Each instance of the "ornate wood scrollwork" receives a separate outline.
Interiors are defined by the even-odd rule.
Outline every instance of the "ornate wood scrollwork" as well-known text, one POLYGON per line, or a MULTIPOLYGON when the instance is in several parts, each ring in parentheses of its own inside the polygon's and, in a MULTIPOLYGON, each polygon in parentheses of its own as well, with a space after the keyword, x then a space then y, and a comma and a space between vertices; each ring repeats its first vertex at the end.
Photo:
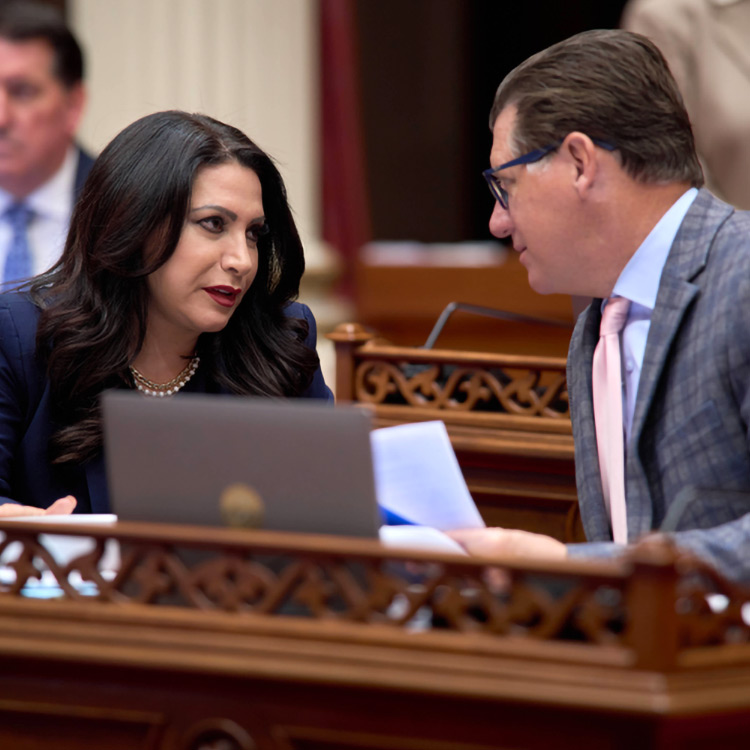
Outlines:
POLYGON ((521 369, 491 369, 436 364, 395 363, 384 361, 366 360, 358 363, 355 372, 355 397, 358 401, 372 404, 401 403, 411 406, 458 411, 499 411, 514 415, 535 417, 569 418, 566 378, 564 373, 529 368, 521 369))
POLYGON ((409 562, 407 555, 347 550, 304 551, 285 545, 244 546, 228 549, 224 546, 135 539, 120 540, 123 558, 115 577, 103 575, 97 568, 104 550, 103 531, 91 551, 61 566, 34 532, 10 532, 0 547, 0 553, 13 541, 21 546, 13 568, 17 580, 0 583, 0 596, 18 596, 29 582, 42 576, 40 569, 59 586, 58 597, 108 604, 134 603, 186 607, 204 611, 220 611, 357 623, 376 623, 394 628, 437 627, 444 631, 473 632, 531 638, 536 640, 573 639, 591 643, 619 642, 623 625, 622 576, 595 577, 582 582, 568 575, 539 576, 519 568, 499 572, 496 568, 468 560, 449 558, 409 562), (94 595, 81 593, 70 578, 92 581, 96 587, 94 595))
POLYGON ((750 591, 725 580, 713 569, 698 559, 684 559, 680 561, 681 576, 677 589, 677 597, 675 605, 679 620, 679 632, 680 644, 683 648, 750 643, 750 591))
POLYGON ((240 618, 304 618, 311 628, 337 622, 337 628, 372 624, 392 630, 468 633, 485 638, 509 638, 539 642, 574 642, 582 645, 614 647, 639 654, 637 664, 646 669, 653 659, 661 665, 677 665, 685 654, 710 647, 732 647, 750 642, 750 591, 725 580, 703 562, 685 556, 659 541, 637 546, 621 561, 587 566, 585 570, 570 563, 549 567, 510 562, 502 566, 459 556, 385 550, 375 542, 190 527, 120 524, 109 528, 87 527, 84 532, 92 538, 91 549, 64 564, 55 560, 47 534, 82 534, 70 526, 43 527, 20 522, 4 525, 5 539, 0 542, 0 553, 6 557, 6 572, 0 579, 0 600, 23 596, 42 578, 58 600, 85 601, 91 606, 167 607, 204 613, 234 613, 240 618), (650 639, 656 614, 672 623, 674 656, 664 656, 650 639), (114 576, 99 572, 103 554, 115 541, 122 549, 121 562, 114 576), (89 582, 83 590, 76 581, 89 582))

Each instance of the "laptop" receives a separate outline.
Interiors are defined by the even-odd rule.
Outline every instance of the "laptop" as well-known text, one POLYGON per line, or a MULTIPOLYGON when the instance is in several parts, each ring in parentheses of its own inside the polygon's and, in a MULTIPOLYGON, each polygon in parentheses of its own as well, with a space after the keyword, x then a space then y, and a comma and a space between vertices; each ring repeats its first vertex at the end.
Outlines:
POLYGON ((272 400, 247 397, 181 393, 178 398, 154 399, 129 391, 108 391, 102 397, 105 456, 111 508, 121 520, 231 526, 376 538, 381 521, 376 499, 370 443, 370 417, 357 407, 337 407, 305 400, 272 400))

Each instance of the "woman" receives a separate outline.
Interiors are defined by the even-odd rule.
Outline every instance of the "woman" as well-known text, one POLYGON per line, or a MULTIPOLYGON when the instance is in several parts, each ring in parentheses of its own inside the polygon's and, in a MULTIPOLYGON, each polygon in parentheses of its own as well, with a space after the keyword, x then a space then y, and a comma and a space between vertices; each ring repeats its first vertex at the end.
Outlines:
POLYGON ((103 466, 99 393, 108 388, 138 388, 146 398, 169 397, 181 391, 331 399, 315 353, 316 326, 308 307, 293 302, 304 268, 303 249, 287 202, 283 181, 270 158, 237 129, 205 116, 172 111, 145 116, 122 131, 104 150, 93 167, 73 215, 63 257, 50 271, 32 280, 27 292, 0 295, 0 515, 76 512, 108 512, 108 501, 103 466))

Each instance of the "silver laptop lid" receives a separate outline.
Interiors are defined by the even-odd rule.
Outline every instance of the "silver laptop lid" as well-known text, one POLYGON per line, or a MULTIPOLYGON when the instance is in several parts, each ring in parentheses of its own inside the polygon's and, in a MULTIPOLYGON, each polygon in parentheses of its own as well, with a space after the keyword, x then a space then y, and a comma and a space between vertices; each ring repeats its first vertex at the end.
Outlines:
POLYGON ((299 400, 275 401, 245 397, 182 393, 174 398, 155 400, 134 392, 111 391, 102 395, 106 467, 112 510, 123 520, 260 527, 266 529, 375 537, 381 521, 376 501, 369 437, 370 419, 362 410, 299 400))

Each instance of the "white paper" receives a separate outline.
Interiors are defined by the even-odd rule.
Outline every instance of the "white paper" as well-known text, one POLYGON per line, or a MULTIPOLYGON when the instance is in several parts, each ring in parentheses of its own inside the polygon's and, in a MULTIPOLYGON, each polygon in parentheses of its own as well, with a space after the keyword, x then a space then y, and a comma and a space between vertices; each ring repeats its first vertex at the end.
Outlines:
POLYGON ((102 524, 113 523, 117 521, 117 516, 114 514, 82 514, 53 514, 21 516, 3 517, 2 522, 11 522, 15 521, 27 523, 28 522, 47 524, 102 524))
POLYGON ((394 548, 416 549, 465 555, 469 554, 460 544, 442 532, 434 528, 426 526, 382 526, 379 531, 379 537, 382 544, 387 547, 394 548))
POLYGON ((375 430, 371 434, 371 441, 377 499, 381 506, 415 524, 433 527, 444 531, 453 529, 484 527, 484 523, 476 507, 463 477, 444 424, 441 420, 406 424, 375 430))

